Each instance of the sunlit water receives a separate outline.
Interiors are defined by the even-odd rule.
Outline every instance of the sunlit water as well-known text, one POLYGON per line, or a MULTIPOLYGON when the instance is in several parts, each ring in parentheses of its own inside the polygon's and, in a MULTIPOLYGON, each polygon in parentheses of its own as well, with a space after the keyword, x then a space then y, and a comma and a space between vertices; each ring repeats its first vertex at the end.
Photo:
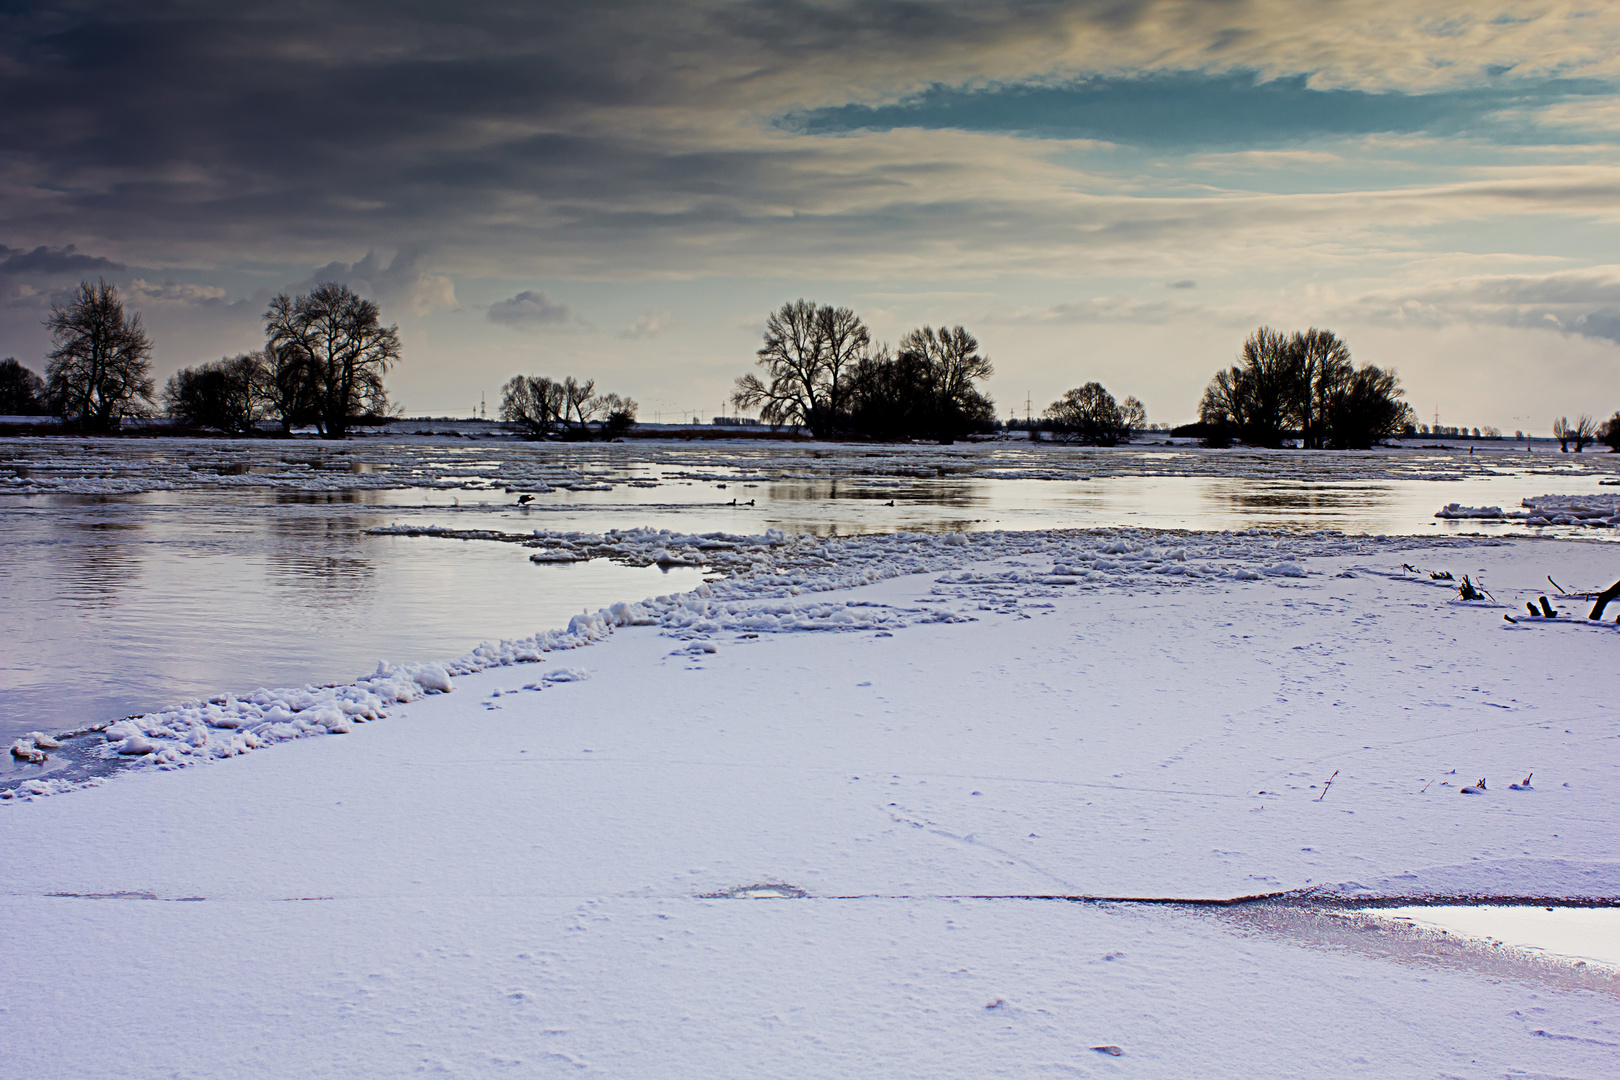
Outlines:
MULTIPOLYGON (((1186 454, 1037 452, 993 448, 587 447, 270 444, 58 440, 0 446, 0 465, 22 474, 224 478, 275 469, 367 483, 384 474, 485 485, 484 489, 300 490, 209 486, 131 494, 0 494, 0 737, 73 728, 221 691, 351 680, 384 659, 396 662, 454 657, 483 641, 559 628, 581 610, 694 587, 698 570, 632 568, 599 561, 569 566, 531 564, 520 546, 365 534, 373 526, 398 522, 513 531, 650 527, 692 532, 855 534, 876 532, 1121 526, 1210 530, 1290 526, 1379 534, 1528 533, 1522 525, 1434 519, 1445 503, 1513 506, 1528 495, 1595 493, 1614 472, 1583 461, 1579 475, 1534 475, 1549 455, 1498 456, 1498 473, 1445 481, 1366 478, 1367 460, 1212 458, 1186 454), (524 508, 499 485, 514 478, 563 475, 616 484, 611 491, 543 490, 524 508), (1032 463, 1091 474, 1090 479, 998 479, 984 470, 1030 471, 1032 463), (1199 475, 1139 475, 1179 460, 1199 475), (1290 460, 1311 479, 1279 478, 1290 460)), ((1456 457, 1407 455, 1394 473, 1431 473, 1456 457)))

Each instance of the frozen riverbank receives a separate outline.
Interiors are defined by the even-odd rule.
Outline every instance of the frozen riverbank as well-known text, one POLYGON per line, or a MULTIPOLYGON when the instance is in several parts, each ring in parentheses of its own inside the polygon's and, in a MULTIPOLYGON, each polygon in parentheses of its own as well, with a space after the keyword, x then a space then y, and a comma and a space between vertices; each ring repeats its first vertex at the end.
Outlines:
POLYGON ((1620 1036, 1620 997, 1431 957, 1395 958, 1264 925, 1166 909, 1016 899, 1037 896, 1223 897, 1311 888, 1350 900, 1436 893, 1620 896, 1615 718, 1607 680, 1620 630, 1579 620, 1509 624, 1501 618, 1553 577, 1572 589, 1613 580, 1612 546, 1555 542, 1443 546, 1323 537, 1071 537, 952 543, 936 537, 883 560, 801 558, 648 622, 616 625, 589 646, 453 676, 456 689, 391 706, 386 719, 195 769, 149 769, 94 788, 0 807, 0 917, 51 947, 3 953, 5 1057, 38 1076, 518 1074, 774 1076, 1200 1075, 1608 1075, 1620 1036), (1402 563, 1481 578, 1503 607, 1470 603, 1402 563), (52 1032, 61 1015, 94 1015, 92 1034, 64 1047, 52 1032), (866 574, 863 560, 918 573, 866 574))
MULTIPOLYGON (((64 731, 213 693, 351 679, 383 657, 398 663, 445 659, 489 636, 522 637, 614 598, 690 589, 697 571, 669 561, 641 576, 575 549, 532 567, 525 552, 380 535, 376 527, 398 524, 407 532, 604 534, 648 527, 679 533, 860 535, 1122 527, 1210 532, 1281 528, 1375 534, 1523 533, 1521 521, 1436 519, 1444 504, 1512 506, 1542 496, 1584 501, 1606 493, 1613 455, 1490 454, 1421 449, 1369 453, 1209 451, 1186 447, 1087 449, 1046 445, 701 447, 656 442, 591 446, 427 439, 329 444, 272 440, 0 440, 0 693, 0 747, 30 730, 64 731)), ((1534 527, 1538 535, 1620 536, 1585 514, 1534 527)))

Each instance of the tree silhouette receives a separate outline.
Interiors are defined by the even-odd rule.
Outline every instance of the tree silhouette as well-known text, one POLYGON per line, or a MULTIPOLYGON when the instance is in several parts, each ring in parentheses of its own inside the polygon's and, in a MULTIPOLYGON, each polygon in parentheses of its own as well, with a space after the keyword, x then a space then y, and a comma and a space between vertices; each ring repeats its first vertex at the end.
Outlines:
POLYGON ((264 388, 267 376, 261 353, 248 353, 176 372, 168 381, 163 392, 165 409, 171 415, 198 426, 217 428, 230 434, 249 434, 263 414, 264 388))
POLYGON ((47 396, 45 382, 41 377, 13 358, 0 359, 0 415, 17 416, 33 416, 43 414, 47 409, 47 396))
POLYGON ((1559 417, 1553 424, 1553 436, 1560 441, 1561 452, 1567 452, 1569 442, 1575 442, 1575 452, 1579 453, 1598 438, 1598 424, 1590 416, 1582 414, 1575 423, 1571 424, 1566 417, 1559 417))
POLYGON ((46 390, 55 413, 66 422, 88 430, 104 431, 116 429, 125 415, 142 415, 151 404, 154 382, 150 375, 151 344, 138 313, 127 315, 115 287, 101 279, 94 285, 82 281, 71 301, 65 305, 54 304, 45 323, 55 346, 47 356, 46 390))
POLYGON ((1297 433, 1304 447, 1367 448, 1378 439, 1394 434, 1413 420, 1395 373, 1370 365, 1354 368, 1347 345, 1329 331, 1313 329, 1288 335, 1263 326, 1245 340, 1238 363, 1214 375, 1199 405, 1200 419, 1215 442, 1237 437, 1254 446, 1278 448, 1285 437, 1297 433))
POLYGON ((850 427, 860 434, 876 438, 930 438, 947 441, 994 426, 994 407, 974 383, 994 373, 990 360, 979 353, 979 342, 961 326, 937 331, 927 326, 907 333, 893 357, 883 345, 859 360, 850 379, 847 397, 850 427))
POLYGON ((377 304, 356 296, 346 285, 329 281, 294 299, 284 293, 274 298, 265 314, 268 348, 291 364, 304 363, 315 401, 316 422, 324 438, 344 438, 351 423, 362 414, 384 412, 388 404, 382 376, 400 359, 401 347, 396 326, 381 326, 377 304))
POLYGON ((802 299, 786 304, 768 316, 762 347, 758 351, 758 365, 765 370, 766 378, 752 373, 738 378, 732 400, 739 409, 758 409, 763 420, 775 426, 807 427, 816 438, 831 436, 844 421, 849 410, 850 378, 871 344, 868 330, 851 309, 817 305, 802 299))
POLYGON ((1134 432, 1145 424, 1145 410, 1137 399, 1129 397, 1121 404, 1099 383, 1089 382, 1081 387, 1069 390, 1046 410, 1043 416, 1046 426, 1059 438, 1087 445, 1112 446, 1129 440, 1134 432))

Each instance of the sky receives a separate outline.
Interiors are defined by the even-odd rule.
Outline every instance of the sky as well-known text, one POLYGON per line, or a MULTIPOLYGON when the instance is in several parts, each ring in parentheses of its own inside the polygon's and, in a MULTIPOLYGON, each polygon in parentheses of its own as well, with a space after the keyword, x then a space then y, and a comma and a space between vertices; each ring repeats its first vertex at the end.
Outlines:
POLYGON ((550 2, 0 2, 0 351, 40 370, 49 346, 41 321, 81 278, 114 281, 153 336, 155 375, 258 347, 268 299, 336 279, 377 300, 405 344, 389 390, 407 415, 466 415, 514 374, 576 375, 640 401, 642 420, 718 415, 736 377, 750 370, 768 312, 798 297, 853 308, 889 343, 918 325, 965 325, 996 366, 987 388, 1001 415, 1025 415, 1088 380, 1142 399, 1153 422, 1191 421, 1204 386, 1257 326, 1334 329, 1359 361, 1394 368, 1425 421, 1546 433, 1557 416, 1620 410, 1620 4, 1468 0, 958 0, 550 2))

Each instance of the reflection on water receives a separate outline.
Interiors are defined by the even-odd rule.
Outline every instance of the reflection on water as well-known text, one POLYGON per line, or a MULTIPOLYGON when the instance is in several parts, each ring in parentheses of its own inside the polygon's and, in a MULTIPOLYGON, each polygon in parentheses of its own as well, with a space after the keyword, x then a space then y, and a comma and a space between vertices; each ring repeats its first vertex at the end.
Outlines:
POLYGON ((1338 489, 1309 485, 1249 484, 1245 485, 1228 482, 1216 485, 1211 496, 1226 501, 1230 506, 1243 510, 1294 515, 1326 510, 1338 510, 1350 507, 1374 509, 1388 500, 1376 488, 1338 489))
POLYGON ((270 496, 277 505, 310 506, 323 505, 374 505, 382 501, 390 493, 355 489, 323 490, 322 491, 276 490, 270 496))
POLYGON ((277 515, 269 518, 265 562, 268 583, 288 589, 290 601, 301 606, 323 608, 336 604, 357 604, 372 584, 377 570, 367 553, 365 532, 373 518, 347 512, 327 515, 277 515))
POLYGON ((783 502, 818 502, 840 500, 923 503, 935 507, 965 507, 984 503, 984 489, 1000 482, 949 480, 927 483, 912 481, 877 482, 831 480, 732 486, 740 503, 758 497, 754 492, 762 492, 769 500, 783 502))
MULTIPOLYGON (((490 638, 519 637, 564 626, 574 614, 618 600, 691 589, 702 579, 695 568, 629 568, 601 561, 572 567, 535 566, 520 547, 484 544, 431 544, 364 535, 367 528, 392 520, 394 508, 364 506, 380 493, 329 492, 265 499, 262 493, 225 491, 94 497, 29 497, 0 502, 0 720, 0 737, 7 741, 30 730, 64 730, 221 691, 352 680, 383 659, 393 662, 450 658, 490 638)), ((7 757, 0 761, 0 775, 23 768, 7 757)))
POLYGON ((143 564, 139 522, 127 520, 97 519, 69 521, 66 535, 45 547, 61 581, 63 599, 81 610, 114 607, 123 591, 139 586, 143 564))

